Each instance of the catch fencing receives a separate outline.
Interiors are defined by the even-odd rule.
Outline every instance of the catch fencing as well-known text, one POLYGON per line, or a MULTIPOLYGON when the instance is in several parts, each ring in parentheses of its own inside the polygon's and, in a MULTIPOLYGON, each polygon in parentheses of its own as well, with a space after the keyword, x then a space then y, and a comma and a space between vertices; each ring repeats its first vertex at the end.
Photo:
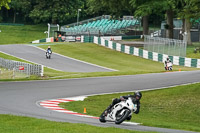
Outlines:
POLYGON ((141 57, 147 59, 160 62, 164 62, 165 61, 167 57, 169 57, 173 64, 176 65, 184 66, 189 67, 193 67, 200 68, 200 59, 195 59, 189 58, 178 56, 173 56, 165 54, 158 53, 149 51, 132 46, 130 46, 114 42, 114 41, 104 39, 103 37, 98 37, 94 36, 93 39, 94 43, 111 49, 124 53, 141 57))
POLYGON ((162 38, 158 37, 144 36, 144 43, 145 41, 144 50, 145 50, 158 53, 165 54, 173 56, 178 56, 185 57, 186 55, 186 49, 187 45, 186 41, 173 39, 162 38))
POLYGON ((21 62, 17 61, 9 60, 1 58, 0 59, 0 67, 6 68, 10 70, 14 70, 13 71, 26 74, 29 78, 31 76, 29 75, 34 75, 43 76, 43 65, 38 65, 26 63, 21 62))

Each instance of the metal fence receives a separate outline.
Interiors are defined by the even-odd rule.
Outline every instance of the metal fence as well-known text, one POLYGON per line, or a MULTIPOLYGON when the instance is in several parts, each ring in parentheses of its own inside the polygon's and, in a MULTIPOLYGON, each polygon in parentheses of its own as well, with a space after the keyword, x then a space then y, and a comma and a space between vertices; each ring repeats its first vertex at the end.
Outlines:
POLYGON ((43 76, 43 66, 41 65, 37 65, 26 63, 16 61, 4 59, 2 58, 0 58, 0 66, 4 68, 5 68, 18 72, 27 74, 28 78, 30 75, 34 75, 43 76))
MULTIPOLYGON (((200 42, 200 27, 199 25, 199 29, 190 29, 191 35, 191 41, 194 42, 200 42)), ((173 32, 173 38, 176 39, 181 39, 182 40, 183 39, 183 35, 179 33, 183 32, 182 31, 182 29, 174 29, 173 32)), ((166 36, 166 31, 167 30, 163 29, 161 31, 161 36, 159 36, 165 38, 166 36)))
POLYGON ((146 36, 144 36, 144 42, 145 42, 144 46, 144 50, 150 51, 151 52, 155 52, 163 54, 165 54, 173 56, 178 56, 185 57, 186 55, 186 51, 187 43, 185 41, 181 40, 172 39, 156 37, 146 36))

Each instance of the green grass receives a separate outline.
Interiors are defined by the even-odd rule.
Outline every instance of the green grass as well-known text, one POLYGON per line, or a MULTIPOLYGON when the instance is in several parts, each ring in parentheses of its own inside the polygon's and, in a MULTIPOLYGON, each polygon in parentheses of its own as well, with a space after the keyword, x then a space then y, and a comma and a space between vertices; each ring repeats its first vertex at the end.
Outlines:
POLYGON ((23 60, 13 56, 5 54, 0 52, 0 58, 4 58, 5 59, 18 61, 27 63, 31 63, 30 62, 23 60))
MULTIPOLYGON (((141 109, 139 115, 133 114, 132 121, 140 123, 143 123, 143 125, 150 126, 169 128, 196 131, 200 132, 200 126, 199 128, 200 122, 200 83, 196 84, 181 86, 160 90, 149 91, 147 92, 143 92, 143 96, 141 100, 141 109)), ((76 112, 83 113, 83 109, 86 108, 87 114, 94 116, 99 116, 107 107, 111 102, 113 98, 117 98, 123 95, 127 95, 131 93, 118 93, 120 94, 99 95, 95 96, 91 96, 87 98, 83 101, 79 101, 67 103, 61 103, 60 106, 65 108, 69 110, 72 110, 76 112)))
MULTIPOLYGON (((146 132, 133 131, 122 129, 111 127, 97 127, 84 124, 76 124, 61 122, 55 122, 42 119, 39 119, 27 117, 7 115, 0 115, 0 132, 3 133, 83 133, 81 132, 88 133, 106 133, 104 132, 113 133, 144 133, 146 132)), ((150 133, 154 133, 152 132, 147 132, 150 133)))
POLYGON ((0 25, 0 31, 1 29, 0 36, 0 44, 12 44, 27 43, 36 40, 44 38, 46 38, 46 34, 44 34, 44 30, 45 32, 48 28, 47 25, 32 25, 16 26, 10 26, 0 25))
POLYGON ((195 58, 200 59, 200 55, 199 51, 196 53, 194 53, 194 49, 196 48, 200 48, 200 43, 193 43, 193 45, 191 46, 187 46, 187 53, 186 54, 188 58, 195 58))

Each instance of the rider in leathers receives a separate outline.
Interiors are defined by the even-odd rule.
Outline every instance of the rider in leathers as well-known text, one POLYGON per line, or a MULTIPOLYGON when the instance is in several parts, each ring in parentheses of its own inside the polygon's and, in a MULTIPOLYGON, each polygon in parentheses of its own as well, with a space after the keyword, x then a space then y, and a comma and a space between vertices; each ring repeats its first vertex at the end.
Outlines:
MULTIPOLYGON (((115 98, 111 104, 112 105, 109 105, 107 109, 105 110, 105 114, 106 116, 108 112, 109 113, 114 105, 129 98, 130 97, 131 97, 134 104, 137 104, 137 110, 133 113, 138 114, 139 113, 140 107, 140 100, 142 97, 142 93, 137 91, 137 92, 134 93, 134 95, 121 96, 118 100, 118 98, 115 98)), ((129 120, 131 119, 131 115, 130 118, 126 119, 129 120)))
POLYGON ((48 48, 46 50, 46 56, 49 51, 50 51, 51 54, 52 52, 51 47, 49 45, 48 48))
POLYGON ((165 65, 165 70, 169 69, 168 68, 167 64, 171 62, 171 61, 168 56, 164 63, 165 65))

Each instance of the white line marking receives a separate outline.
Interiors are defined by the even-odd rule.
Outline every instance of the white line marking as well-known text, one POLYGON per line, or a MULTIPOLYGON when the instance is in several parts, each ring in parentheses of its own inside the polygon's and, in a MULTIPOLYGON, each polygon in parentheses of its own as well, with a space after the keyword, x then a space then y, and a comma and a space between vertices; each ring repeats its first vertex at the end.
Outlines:
POLYGON ((125 122, 127 121, 123 122, 123 124, 135 125, 139 125, 143 123, 130 122, 125 122))
MULTIPOLYGON (((87 64, 101 68, 106 69, 113 71, 118 71, 118 70, 105 67, 94 64, 87 62, 83 61, 73 58, 59 54, 54 52, 53 54, 56 54, 63 57, 73 60, 83 63, 87 64)), ((45 50, 41 48, 36 46, 31 46, 39 49, 40 49, 44 51, 45 51, 45 50)))

